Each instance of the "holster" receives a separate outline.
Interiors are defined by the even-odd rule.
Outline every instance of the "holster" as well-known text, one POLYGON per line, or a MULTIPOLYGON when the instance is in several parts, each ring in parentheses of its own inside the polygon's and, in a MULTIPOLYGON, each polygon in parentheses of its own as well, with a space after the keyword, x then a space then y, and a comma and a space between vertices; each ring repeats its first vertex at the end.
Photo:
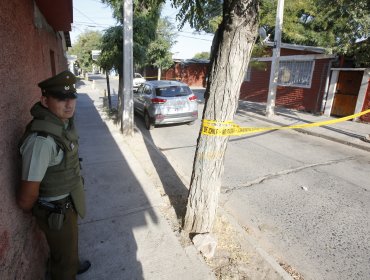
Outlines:
POLYGON ((51 230, 60 230, 63 226, 65 214, 65 208, 61 206, 48 202, 39 200, 38 203, 41 207, 49 211, 50 212, 48 216, 48 225, 51 230))

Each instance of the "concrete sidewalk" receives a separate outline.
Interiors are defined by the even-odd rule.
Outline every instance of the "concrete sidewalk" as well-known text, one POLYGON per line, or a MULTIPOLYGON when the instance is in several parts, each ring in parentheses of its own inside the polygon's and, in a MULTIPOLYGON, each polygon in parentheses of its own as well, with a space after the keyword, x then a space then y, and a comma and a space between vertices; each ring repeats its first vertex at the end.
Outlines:
POLYGON ((178 279, 215 279, 213 273, 192 245, 182 246, 166 219, 162 215, 159 208, 164 205, 162 198, 145 173, 137 160, 131 153, 124 139, 115 126, 101 118, 102 101, 97 90, 92 89, 91 82, 81 81, 78 86, 79 94, 76 117, 76 121, 80 136, 80 155, 83 159, 82 165, 87 199, 87 216, 79 222, 80 244, 80 259, 89 259, 92 263, 91 269, 83 275, 78 276, 78 279, 94 280, 113 279, 178 279))

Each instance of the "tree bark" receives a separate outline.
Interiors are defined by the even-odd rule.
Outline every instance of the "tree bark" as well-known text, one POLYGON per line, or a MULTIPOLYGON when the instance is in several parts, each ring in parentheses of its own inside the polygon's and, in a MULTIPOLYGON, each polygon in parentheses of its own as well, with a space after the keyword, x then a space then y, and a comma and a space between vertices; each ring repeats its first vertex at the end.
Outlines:
MULTIPOLYGON (((240 88, 251 54, 257 33, 258 25, 258 0, 239 0, 235 1, 225 0, 223 6, 223 20, 215 36, 212 48, 211 66, 205 96, 205 105, 203 113, 203 119, 221 122, 233 120, 238 104, 240 88)), ((184 220, 184 229, 189 232, 196 233, 202 233, 211 232, 216 214, 221 184, 221 180, 224 169, 224 158, 229 136, 208 136, 200 133, 198 138, 188 198, 186 213, 184 220)))

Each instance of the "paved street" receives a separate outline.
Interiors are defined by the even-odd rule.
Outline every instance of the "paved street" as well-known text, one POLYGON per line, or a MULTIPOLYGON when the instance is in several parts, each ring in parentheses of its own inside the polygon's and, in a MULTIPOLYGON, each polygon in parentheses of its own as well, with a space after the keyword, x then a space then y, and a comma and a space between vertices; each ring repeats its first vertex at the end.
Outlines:
MULTIPOLYGON (((230 138, 226 157, 220 205, 225 211, 229 212, 266 251, 277 260, 293 267, 306 279, 369 279, 370 271, 370 224, 368 218, 370 214, 368 173, 370 169, 370 153, 341 144, 293 131, 271 131, 230 138)), ((200 120, 194 126, 180 125, 158 127, 149 132, 145 129, 141 117, 135 117, 135 123, 140 129, 147 142, 154 146, 168 159, 175 171, 189 182, 191 173, 196 142, 200 126, 200 120)), ((266 126, 266 123, 251 117, 241 110, 237 113, 236 122, 243 126, 266 126)))
MULTIPOLYGON (((315 137, 291 131, 277 132, 272 132, 232 138, 229 145, 225 162, 225 170, 222 187, 221 205, 235 217, 242 226, 248 228, 251 235, 261 243, 266 250, 278 260, 294 267, 308 279, 367 279, 370 273, 369 256, 369 237, 370 227, 368 219, 370 212, 368 174, 370 167, 370 153, 315 137)), ((182 125, 157 128, 150 132, 144 130, 140 118, 137 123, 149 141, 153 141, 160 151, 164 153, 175 168, 185 177, 190 178, 197 134, 199 129, 199 123, 195 126, 182 125)), ((238 122, 246 126, 266 126, 249 118, 238 117, 238 122)))

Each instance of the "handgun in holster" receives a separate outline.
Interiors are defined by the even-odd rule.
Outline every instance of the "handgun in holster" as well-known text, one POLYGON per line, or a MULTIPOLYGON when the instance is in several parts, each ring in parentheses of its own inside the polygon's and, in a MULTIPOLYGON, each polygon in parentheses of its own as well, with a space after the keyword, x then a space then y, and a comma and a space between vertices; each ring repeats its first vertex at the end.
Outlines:
POLYGON ((41 207, 51 212, 49 213, 48 218, 48 225, 50 229, 55 230, 59 230, 62 228, 64 221, 65 213, 63 208, 50 202, 44 201, 39 200, 38 203, 41 207))

